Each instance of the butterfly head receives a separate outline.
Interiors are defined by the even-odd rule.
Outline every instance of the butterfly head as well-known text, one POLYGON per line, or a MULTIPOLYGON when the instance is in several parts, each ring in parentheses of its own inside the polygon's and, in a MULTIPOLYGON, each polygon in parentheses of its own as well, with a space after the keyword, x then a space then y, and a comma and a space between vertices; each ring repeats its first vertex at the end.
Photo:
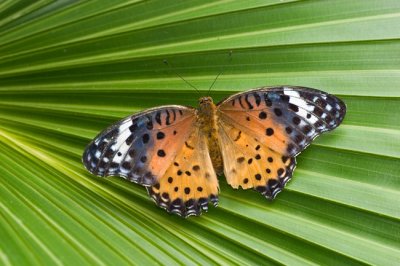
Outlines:
POLYGON ((202 105, 208 105, 213 103, 213 99, 211 97, 207 96, 208 97, 201 97, 199 100, 199 104, 202 105))
POLYGON ((200 114, 206 117, 208 117, 212 115, 215 109, 215 103, 214 105, 213 100, 211 97, 207 96, 208 97, 201 97, 199 100, 199 105, 198 110, 200 114))

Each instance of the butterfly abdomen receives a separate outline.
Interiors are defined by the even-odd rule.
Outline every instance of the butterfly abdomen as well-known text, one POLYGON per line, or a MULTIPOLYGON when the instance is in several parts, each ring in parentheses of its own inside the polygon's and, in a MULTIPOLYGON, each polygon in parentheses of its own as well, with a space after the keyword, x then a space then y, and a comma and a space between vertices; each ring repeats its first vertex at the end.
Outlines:
POLYGON ((223 172, 223 161, 219 145, 218 136, 218 128, 216 110, 216 105, 212 101, 211 97, 205 97, 200 99, 200 105, 197 112, 197 123, 199 124, 200 132, 206 137, 209 151, 211 159, 215 172, 220 176, 223 172))

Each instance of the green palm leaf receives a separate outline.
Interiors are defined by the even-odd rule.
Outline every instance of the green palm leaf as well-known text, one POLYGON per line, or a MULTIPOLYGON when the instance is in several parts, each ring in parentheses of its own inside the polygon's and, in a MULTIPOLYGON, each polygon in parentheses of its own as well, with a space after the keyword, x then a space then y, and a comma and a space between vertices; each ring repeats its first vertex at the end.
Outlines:
POLYGON ((222 1, 50 1, 37 1, 3 1, 0 5, 0 194, 0 260, 3 265, 62 264, 278 264, 370 264, 393 265, 400 262, 400 59, 400 1, 366 1, 282 1, 276 0, 222 1), (300 156, 293 179, 273 203, 268 202, 257 193, 232 189, 221 179, 220 207, 199 218, 180 219, 158 208, 149 200, 144 188, 117 178, 101 179, 86 172, 79 160, 85 145, 103 128, 122 117, 143 109, 163 104, 197 105, 198 94, 172 73, 178 72, 205 93, 221 68, 226 68, 211 94, 216 101, 234 92, 264 85, 290 84, 319 88, 339 96, 347 103, 348 111, 345 121, 338 129, 318 139, 300 156), (173 64, 173 71, 163 64, 164 58, 173 64), (233 50, 232 62, 227 59, 229 50, 233 50))

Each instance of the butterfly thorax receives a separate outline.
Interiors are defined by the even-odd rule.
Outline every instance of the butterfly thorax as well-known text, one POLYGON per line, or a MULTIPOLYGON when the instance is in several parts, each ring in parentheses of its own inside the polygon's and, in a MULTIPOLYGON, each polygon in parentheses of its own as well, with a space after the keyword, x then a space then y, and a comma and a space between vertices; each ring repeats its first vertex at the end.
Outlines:
POLYGON ((207 140, 208 147, 213 166, 217 174, 223 174, 223 162, 219 145, 217 131, 218 133, 217 114, 217 108, 213 101, 211 97, 203 97, 199 99, 199 106, 197 110, 197 122, 202 133, 207 140))

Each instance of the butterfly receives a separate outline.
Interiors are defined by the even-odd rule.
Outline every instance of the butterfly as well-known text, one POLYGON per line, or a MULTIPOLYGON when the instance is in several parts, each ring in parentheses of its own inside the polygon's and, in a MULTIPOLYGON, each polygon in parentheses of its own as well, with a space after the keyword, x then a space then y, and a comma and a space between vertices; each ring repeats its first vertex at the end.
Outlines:
POLYGON ((120 176, 128 180, 146 187, 149 195, 157 205, 171 213, 186 217, 206 212, 210 203, 217 207, 219 188, 217 176, 224 175, 228 184, 234 188, 253 189, 269 199, 274 199, 291 178, 296 165, 296 156, 308 146, 321 133, 335 129, 343 121, 346 111, 346 105, 339 98, 322 91, 305 87, 287 86, 263 87, 235 94, 214 105, 212 97, 201 97, 197 108, 175 105, 162 106, 149 109, 127 117, 112 125, 103 131, 88 145, 83 154, 82 161, 87 170, 98 176, 120 176))

